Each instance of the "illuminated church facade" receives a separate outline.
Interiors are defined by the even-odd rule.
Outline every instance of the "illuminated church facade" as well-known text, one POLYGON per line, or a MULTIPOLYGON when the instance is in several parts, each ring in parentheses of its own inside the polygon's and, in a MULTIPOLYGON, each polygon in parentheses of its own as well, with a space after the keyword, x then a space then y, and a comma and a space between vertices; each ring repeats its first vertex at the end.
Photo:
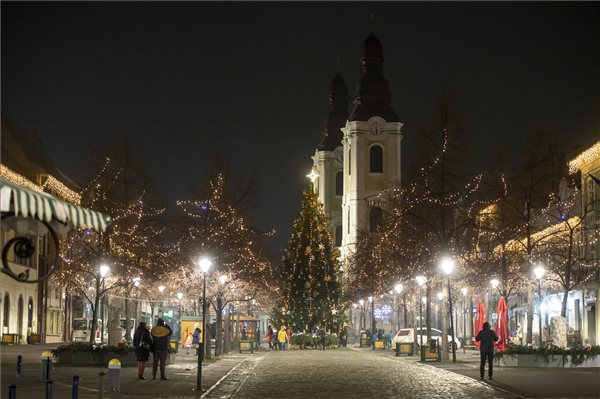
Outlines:
POLYGON ((348 112, 349 98, 347 84, 338 71, 331 83, 329 115, 323 134, 323 138, 312 157, 313 163, 313 189, 317 192, 326 216, 329 220, 335 243, 341 252, 342 259, 346 259, 355 251, 356 243, 361 236, 375 232, 383 217, 383 210, 371 204, 371 200, 388 188, 399 186, 401 177, 401 158, 402 124, 391 106, 391 95, 388 82, 383 75, 384 58, 382 44, 372 32, 364 42, 361 62, 362 76, 357 84, 352 103, 352 111, 348 112))

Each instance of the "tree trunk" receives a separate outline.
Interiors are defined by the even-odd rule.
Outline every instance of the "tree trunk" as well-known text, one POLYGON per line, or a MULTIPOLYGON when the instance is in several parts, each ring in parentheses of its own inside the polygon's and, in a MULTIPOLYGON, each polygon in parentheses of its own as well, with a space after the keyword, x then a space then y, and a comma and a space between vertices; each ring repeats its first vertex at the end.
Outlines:
POLYGON ((92 321, 90 329, 90 333, 89 342, 90 344, 94 344, 96 329, 98 318, 98 311, 100 299, 100 283, 99 278, 96 278, 96 293, 94 298, 94 302, 92 312, 92 321))
POLYGON ((210 308, 208 305, 208 301, 204 310, 206 313, 206 322, 204 326, 206 334, 205 335, 206 339, 205 346, 205 358, 207 359, 211 359, 212 357, 211 346, 211 341, 212 337, 210 329, 210 308))
POLYGON ((431 300, 430 302, 431 294, 431 288, 429 284, 427 284, 426 289, 426 321, 427 335, 427 339, 428 341, 431 337, 431 318, 432 314, 431 309, 431 300))
POLYGON ((224 330, 225 330, 224 335, 224 340, 223 344, 224 348, 224 353, 229 353, 231 348, 230 341, 230 333, 231 323, 229 305, 224 308, 226 316, 224 330))
POLYGON ((130 318, 129 301, 130 303, 129 298, 125 298, 125 342, 131 342, 131 330, 129 322, 130 318))
POLYGON ((218 356, 223 354, 223 343, 222 322, 223 324, 222 317, 222 313, 223 301, 221 295, 217 296, 216 327, 216 336, 215 355, 218 356))
MULTIPOLYGON (((441 342, 441 354, 442 360, 446 361, 449 360, 449 356, 448 347, 449 343, 448 340, 449 318, 449 308, 445 301, 440 301, 440 307, 442 308, 441 317, 442 315, 441 342)), ((440 344, 439 340, 437 344, 440 344)))
POLYGON ((526 344, 533 344, 533 336, 532 332, 533 328, 533 324, 534 302, 534 293, 533 287, 530 283, 527 289, 527 303, 528 301, 527 310, 527 321, 526 344))

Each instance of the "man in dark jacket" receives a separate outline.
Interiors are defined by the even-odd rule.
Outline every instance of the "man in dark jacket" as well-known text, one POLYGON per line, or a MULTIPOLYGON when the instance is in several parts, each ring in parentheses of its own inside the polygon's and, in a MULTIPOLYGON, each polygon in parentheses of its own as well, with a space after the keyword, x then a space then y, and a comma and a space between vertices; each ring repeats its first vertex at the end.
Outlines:
POLYGON ((477 342, 480 342, 480 377, 483 381, 484 376, 485 364, 487 357, 488 365, 488 376, 490 380, 492 380, 493 368, 493 363, 494 345, 498 338, 494 331, 490 329, 490 325, 487 321, 483 325, 483 329, 479 332, 475 338, 477 342))
POLYGON ((161 380, 168 380, 165 373, 165 365, 169 347, 169 343, 172 332, 171 328, 165 324, 164 320, 159 318, 157 321, 157 326, 152 328, 151 333, 153 340, 153 366, 152 373, 153 379, 155 379, 159 361, 160 363, 160 368, 161 380))

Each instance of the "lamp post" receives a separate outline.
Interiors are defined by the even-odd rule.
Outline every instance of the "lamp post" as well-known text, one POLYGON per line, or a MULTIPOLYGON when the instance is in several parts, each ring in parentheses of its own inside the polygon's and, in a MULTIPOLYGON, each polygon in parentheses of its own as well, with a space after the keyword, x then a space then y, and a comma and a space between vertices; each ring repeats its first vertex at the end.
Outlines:
MULTIPOLYGON (((352 308, 353 312, 350 319, 354 330, 355 322, 354 324, 355 318, 355 313, 358 306, 358 304, 356 303, 352 303, 352 308)), ((359 327, 360 329, 360 326, 359 327)))
POLYGON ((464 287, 460 289, 463 296, 463 353, 466 349, 465 350, 465 346, 467 342, 467 338, 466 317, 467 313, 466 308, 466 296, 468 292, 468 288, 464 287))
MULTIPOLYGON (((490 284, 492 288, 492 301, 495 299, 496 291, 500 283, 498 279, 494 278, 493 277, 490 281, 490 284)), ((492 305, 496 304, 494 303, 496 302, 492 302, 492 305)), ((492 315, 493 313, 493 306, 492 308, 492 315)), ((495 323, 497 323, 497 318, 496 321, 495 323)))
POLYGON ((540 349, 543 345, 542 321, 542 311, 541 306, 542 302, 541 291, 541 280, 545 273, 545 268, 540 264, 534 269, 534 273, 538 282, 538 297, 539 315, 538 320, 539 318, 539 343, 540 349))
POLYGON ((399 331, 400 329, 400 298, 399 296, 403 289, 403 287, 401 283, 397 283, 394 288, 395 288, 396 293, 398 294, 397 313, 397 325, 399 331))
POLYGON ((421 362, 425 362, 422 339, 423 338, 422 323, 422 298, 421 287, 426 283, 426 277, 420 275, 415 278, 419 286, 419 329, 417 329, 415 325, 415 337, 418 330, 419 332, 420 341, 419 345, 421 362))
POLYGON ((206 291, 206 275, 212 263, 209 259, 204 258, 199 261, 199 265, 203 274, 203 288, 201 304, 202 308, 202 328, 201 332, 202 336, 202 340, 199 346, 198 360, 197 381, 197 385, 196 390, 201 392, 202 372, 202 363, 204 352, 204 344, 206 341, 205 315, 206 307, 205 303, 206 291))
POLYGON ((453 361, 455 364, 456 360, 456 347, 454 341, 455 336, 454 331, 454 325, 452 305, 452 299, 450 281, 450 275, 454 268, 454 261, 447 258, 442 260, 441 267, 444 272, 447 276, 448 290, 448 296, 450 319, 450 324, 452 341, 451 345, 452 349, 453 361))
POLYGON ((100 299, 101 301, 100 306, 101 304, 101 311, 100 311, 102 319, 101 330, 101 335, 100 339, 102 346, 104 343, 104 331, 105 327, 104 306, 105 279, 108 274, 110 270, 110 267, 104 264, 100 266, 99 273, 101 278, 102 286, 102 295, 100 299))

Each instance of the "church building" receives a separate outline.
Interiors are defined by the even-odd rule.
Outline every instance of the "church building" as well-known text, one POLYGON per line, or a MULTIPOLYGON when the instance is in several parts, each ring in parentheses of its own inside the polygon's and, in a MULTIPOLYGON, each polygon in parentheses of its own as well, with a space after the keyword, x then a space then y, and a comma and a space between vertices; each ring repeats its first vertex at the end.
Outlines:
POLYGON ((399 187, 401 175, 401 156, 402 124, 391 106, 391 95, 388 82, 383 75, 384 56, 382 44, 372 31, 363 44, 362 75, 357 85, 353 100, 353 110, 348 114, 348 89, 345 81, 338 71, 331 83, 330 102, 330 109, 322 140, 313 157, 313 185, 323 205, 325 214, 330 221, 335 243, 341 252, 342 259, 346 259, 354 252, 356 243, 361 236, 375 232, 383 217, 383 210, 370 204, 386 188, 399 187))

